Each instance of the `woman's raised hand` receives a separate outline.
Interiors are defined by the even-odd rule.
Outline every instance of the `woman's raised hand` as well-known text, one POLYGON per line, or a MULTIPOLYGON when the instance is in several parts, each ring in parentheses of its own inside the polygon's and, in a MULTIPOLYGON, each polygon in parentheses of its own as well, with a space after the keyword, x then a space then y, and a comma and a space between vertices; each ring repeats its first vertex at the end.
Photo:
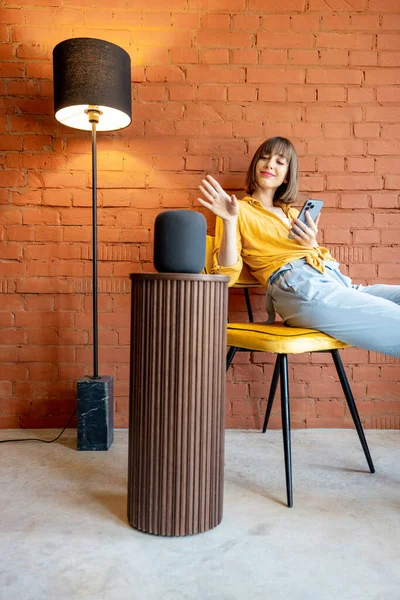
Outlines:
POLYGON ((206 179, 202 179, 202 183, 199 187, 202 193, 208 201, 198 197, 198 200, 201 204, 223 220, 224 221, 233 221, 237 219, 239 212, 239 203, 235 195, 230 196, 225 192, 221 186, 211 175, 207 175, 206 179))

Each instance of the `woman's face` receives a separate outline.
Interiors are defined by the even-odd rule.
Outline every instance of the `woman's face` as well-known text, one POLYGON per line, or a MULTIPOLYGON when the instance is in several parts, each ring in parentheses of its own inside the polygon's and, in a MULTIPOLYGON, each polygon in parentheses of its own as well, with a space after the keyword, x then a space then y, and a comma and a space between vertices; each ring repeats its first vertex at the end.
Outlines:
POLYGON ((262 155, 258 161, 256 167, 256 179, 258 186, 262 189, 277 189, 281 184, 285 182, 289 167, 288 159, 284 156, 279 154, 274 154, 270 155, 262 155))

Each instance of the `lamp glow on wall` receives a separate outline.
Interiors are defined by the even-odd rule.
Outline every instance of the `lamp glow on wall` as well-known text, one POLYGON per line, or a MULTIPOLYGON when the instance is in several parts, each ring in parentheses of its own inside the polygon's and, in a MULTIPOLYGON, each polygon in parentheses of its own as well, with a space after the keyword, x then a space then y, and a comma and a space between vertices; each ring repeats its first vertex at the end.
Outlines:
POLYGON ((131 96, 131 63, 129 54, 118 46, 107 41, 93 38, 72 38, 57 44, 53 50, 54 98, 55 118, 61 123, 69 127, 92 132, 92 253, 93 323, 93 375, 85 377, 78 382, 77 390, 78 398, 77 408, 78 420, 78 450, 107 450, 113 441, 113 378, 109 376, 99 376, 98 369, 98 294, 97 271, 97 170, 96 131, 112 131, 127 127, 131 122, 132 103, 131 96))

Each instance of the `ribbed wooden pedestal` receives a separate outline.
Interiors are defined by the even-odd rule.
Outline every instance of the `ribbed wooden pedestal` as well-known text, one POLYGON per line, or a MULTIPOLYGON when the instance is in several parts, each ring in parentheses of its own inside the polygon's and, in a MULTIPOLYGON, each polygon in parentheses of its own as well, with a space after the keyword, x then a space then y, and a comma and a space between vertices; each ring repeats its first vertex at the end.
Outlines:
POLYGON ((128 516, 130 524, 140 530, 158 535, 177 536, 204 532, 218 525, 222 519, 223 497, 225 387, 225 366, 228 277, 206 275, 160 274, 132 274, 131 347, 128 497, 128 516))

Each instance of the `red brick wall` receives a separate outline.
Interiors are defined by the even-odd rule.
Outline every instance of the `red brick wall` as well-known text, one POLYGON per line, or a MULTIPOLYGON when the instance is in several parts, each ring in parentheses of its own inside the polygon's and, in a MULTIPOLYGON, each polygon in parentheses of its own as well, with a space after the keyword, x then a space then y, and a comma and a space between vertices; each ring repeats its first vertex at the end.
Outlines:
MULTIPOLYGON (((99 37, 119 44, 132 55, 133 124, 119 133, 99 134, 100 372, 115 375, 116 426, 127 426, 129 335, 129 272, 152 271, 152 231, 156 213, 169 208, 199 208, 196 202, 198 183, 206 172, 214 174, 224 186, 241 194, 244 173, 253 152, 263 139, 276 134, 291 137, 300 155, 302 190, 325 201, 321 238, 357 282, 382 282, 400 283, 399 151, 400 145, 399 3, 392 0, 332 0, 330 9, 324 0, 150 0, 148 10, 142 0, 113 0, 5 0, 0 13, 0 292, 0 427, 57 427, 63 425, 75 406, 75 381, 91 371, 91 297, 85 294, 90 284, 90 135, 59 126, 52 115, 52 50, 55 44, 69 37, 99 37)), ((351 424, 333 367, 324 355, 304 356, 291 359, 292 420, 295 427, 342 427, 351 424)), ((400 361, 354 348, 342 352, 362 417, 367 427, 400 427, 400 361)), ((241 354, 228 374, 228 427, 259 427, 272 368, 272 356, 241 354)), ((231 298, 231 317, 244 317, 244 300, 234 291, 231 298)), ((262 294, 254 295, 259 317, 264 319, 262 294)), ((277 406, 272 421, 279 425, 277 406)))

